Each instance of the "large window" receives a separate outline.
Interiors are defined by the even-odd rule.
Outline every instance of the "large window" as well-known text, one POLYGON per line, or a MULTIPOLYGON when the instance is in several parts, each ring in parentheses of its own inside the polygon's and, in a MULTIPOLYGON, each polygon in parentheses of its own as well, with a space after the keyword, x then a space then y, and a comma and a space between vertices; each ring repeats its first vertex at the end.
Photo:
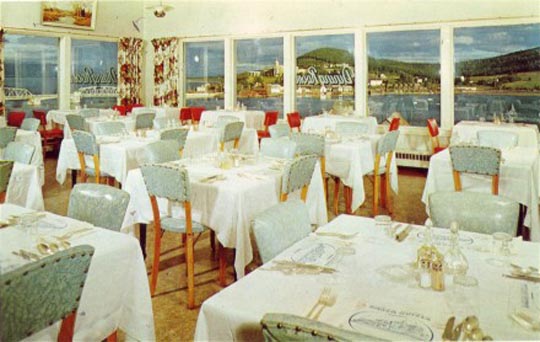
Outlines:
POLYGON ((283 108, 283 38, 269 38, 265 39, 249 39, 236 41, 236 100, 249 109, 257 109, 265 111, 274 110, 282 112, 283 108))
POLYGON ((454 30, 455 86, 455 122, 463 120, 492 120, 494 114, 509 121, 536 123, 540 123, 540 24, 525 25, 461 28, 454 30))
POLYGON ((417 30, 413 31, 377 32, 367 34, 368 54, 368 106, 369 114, 376 117, 380 124, 393 114, 398 113, 409 125, 420 126, 426 126, 426 118, 436 118, 440 123, 440 35, 439 30, 417 30))
POLYGON ((71 99, 70 103, 72 108, 82 107, 103 108, 110 108, 116 104, 117 100, 117 43, 113 42, 106 42, 90 40, 79 40, 73 39, 71 51, 72 62, 71 67, 71 99))
POLYGON ((14 109, 22 109, 29 113, 34 109, 53 109, 58 108, 58 71, 59 39, 55 38, 10 34, 6 34, 4 38, 6 108, 8 112, 14 109))
POLYGON ((203 106, 209 109, 219 107, 224 108, 224 42, 220 41, 216 42, 189 42, 184 44, 185 56, 185 82, 186 106, 203 106))
POLYGON ((329 35, 297 37, 295 42, 296 54, 296 109, 303 116, 307 116, 319 114, 324 111, 339 113, 352 112, 354 108, 354 34, 342 34, 340 35, 329 35))

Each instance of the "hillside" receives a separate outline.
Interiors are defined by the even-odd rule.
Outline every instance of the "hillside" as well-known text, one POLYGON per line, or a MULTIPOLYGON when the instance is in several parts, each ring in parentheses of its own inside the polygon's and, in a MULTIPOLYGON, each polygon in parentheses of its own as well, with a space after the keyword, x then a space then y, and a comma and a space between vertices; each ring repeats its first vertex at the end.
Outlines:
POLYGON ((377 59, 370 57, 368 57, 369 72, 377 75, 381 74, 390 75, 404 75, 422 77, 426 77, 432 79, 439 79, 439 71, 440 67, 438 63, 413 63, 384 59, 377 59))
POLYGON ((354 65, 354 57, 352 54, 345 50, 333 48, 321 48, 309 52, 297 58, 297 66, 301 68, 306 68, 310 66, 318 67, 327 64, 335 64, 346 63, 350 65, 354 65))
POLYGON ((484 76, 510 74, 521 72, 540 71, 540 47, 529 49, 489 58, 469 60, 457 63, 456 70, 456 75, 471 76, 484 76))

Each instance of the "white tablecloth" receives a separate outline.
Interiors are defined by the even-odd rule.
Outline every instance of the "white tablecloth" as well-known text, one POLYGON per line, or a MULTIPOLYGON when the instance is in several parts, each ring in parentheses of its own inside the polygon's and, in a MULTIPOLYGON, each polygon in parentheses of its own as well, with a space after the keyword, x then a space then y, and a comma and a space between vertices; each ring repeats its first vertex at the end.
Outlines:
POLYGON ((216 124, 218 117, 225 115, 230 116, 234 116, 238 118, 245 123, 245 128, 251 128, 256 130, 260 130, 264 129, 264 120, 265 114, 263 111, 249 110, 239 111, 217 110, 207 110, 202 113, 200 121, 200 126, 208 127, 212 127, 216 124))
MULTIPOLYGON (((345 139, 338 143, 326 143, 325 153, 326 163, 326 172, 331 175, 340 177, 342 182, 353 189, 351 209, 353 212, 361 206, 365 199, 364 181, 363 176, 373 171, 377 145, 381 135, 373 134, 355 138, 345 139)), ((391 165, 391 172, 390 181, 391 187, 397 194, 398 190, 398 172, 395 158, 393 158, 391 165)), ((381 165, 385 165, 386 159, 381 160, 381 165)))
MULTIPOLYGON (((127 334, 128 341, 134 339, 144 341, 155 340, 152 306, 149 290, 145 264, 138 241, 131 236, 95 227, 91 232, 75 236, 70 239, 72 246, 88 244, 94 247, 95 251, 87 277, 76 320, 74 340, 81 341, 101 341, 118 328, 127 334)), ((29 262, 11 253, 21 248, 38 253, 33 238, 18 228, 10 227, 0 230, 0 272, 5 272, 29 262)), ((85 223, 48 213, 46 220, 58 225, 66 222, 66 228, 49 228, 38 224, 38 234, 43 237, 64 235, 67 231, 90 226, 85 223)), ((28 340, 37 341, 55 341, 60 325, 59 323, 31 336, 28 340)), ((0 217, 4 219, 11 214, 21 214, 24 209, 7 204, 0 206, 0 217)))
MULTIPOLYGON (((259 146, 257 133, 256 129, 244 127, 239 142, 238 150, 242 153, 247 154, 257 154, 259 150, 259 146)), ((199 131, 208 133, 209 132, 215 135, 218 142, 221 133, 220 129, 212 127, 207 127, 200 125, 199 127, 199 131)), ((228 142, 226 145, 227 150, 232 148, 232 142, 228 142)))
POLYGON ((377 122, 375 117, 361 117, 353 116, 331 115, 320 115, 316 116, 311 116, 304 118, 301 128, 302 132, 311 133, 324 133, 327 128, 335 132, 336 122, 359 122, 364 123, 368 125, 368 134, 375 134, 377 130, 377 122))
MULTIPOLYGON (((538 333, 525 330, 514 323, 508 316, 508 299, 511 285, 519 287, 522 282, 502 277, 509 269, 492 266, 485 261, 492 256, 490 252, 480 252, 481 248, 491 245, 491 236, 479 234, 460 233, 472 240, 472 244, 466 246, 462 249, 469 262, 469 273, 480 281, 477 287, 448 286, 444 293, 420 288, 413 276, 405 272, 416 257, 416 252, 421 243, 416 237, 418 233, 415 229, 404 242, 400 243, 390 239, 379 229, 375 229, 373 220, 365 217, 342 215, 327 225, 327 229, 344 229, 348 232, 360 232, 357 236, 350 240, 351 246, 338 239, 311 236, 301 241, 275 258, 281 260, 293 260, 310 246, 324 246, 329 252, 344 246, 354 248, 357 254, 343 256, 342 260, 330 264, 338 270, 335 274, 303 275, 285 275, 278 271, 255 271, 205 301, 199 313, 194 340, 199 341, 263 341, 260 322, 265 313, 287 313, 304 316, 317 301, 323 288, 329 286, 336 295, 336 301, 334 305, 325 309, 318 320, 347 330, 364 322, 383 339, 389 327, 408 334, 396 340, 440 340, 448 318, 454 315, 459 322, 472 313, 478 317, 481 328, 496 340, 538 340, 538 333)), ((524 266, 532 265, 540 259, 540 246, 536 243, 513 241, 515 253, 510 260, 524 266)), ((448 238, 448 232, 435 229, 434 234, 448 238)), ((447 247, 438 247, 443 253, 447 247)))
MULTIPOLYGON (((527 206, 528 210, 525 223, 531 229, 531 241, 540 241, 540 227, 538 205, 538 192, 539 154, 537 148, 518 147, 508 150, 502 150, 502 160, 499 183, 499 195, 510 198, 527 206)), ((454 191, 454 185, 449 150, 445 149, 431 157, 427 178, 422 198, 423 202, 427 204, 429 195, 437 191, 454 191)), ((474 186, 473 191, 491 192, 491 177, 487 177, 468 174, 462 174, 461 178, 464 192, 474 186)))
POLYGON ((455 125, 452 131, 451 143, 454 144, 462 142, 473 142, 477 140, 477 131, 482 130, 509 131, 518 134, 519 137, 518 146, 523 147, 534 147, 538 148, 539 144, 539 133, 538 126, 533 124, 509 123, 496 124, 491 122, 467 121, 462 121, 455 125))
POLYGON ((174 119, 178 120, 179 118, 180 108, 178 107, 135 107, 137 108, 133 108, 131 113, 135 115, 142 112, 154 111, 156 114, 156 118, 162 117, 166 117, 169 119, 174 119))
MULTIPOLYGON (((200 222, 214 230, 219 241, 224 247, 236 249, 235 260, 235 267, 238 277, 242 277, 244 273, 244 267, 252 261, 253 255, 250 237, 251 221, 258 213, 278 203, 281 186, 281 171, 274 171, 269 169, 271 162, 265 159, 259 161, 253 165, 246 165, 228 170, 223 170, 215 167, 214 162, 209 160, 183 161, 188 170, 191 183, 191 199, 193 211, 193 219, 200 222), (197 182, 197 180, 214 174, 223 174, 228 179, 210 184, 197 182)), ((133 214, 127 216, 123 226, 127 226, 137 223, 147 223, 153 220, 149 199, 140 169, 136 169, 129 172, 123 187, 131 196, 130 204, 127 211, 133 214)), ((319 165, 316 165, 307 196, 307 202, 312 223, 320 225, 327 223, 327 213, 322 178, 319 165)), ((174 216, 183 216, 183 209, 175 207, 174 216)), ((164 201, 160 203, 161 209, 167 212, 168 204, 164 201)), ((290 195, 292 199, 299 196, 299 192, 290 195)))
MULTIPOLYGON (((120 116, 114 119, 107 117, 103 117, 89 118, 85 120, 88 126, 88 130, 96 135, 100 126, 109 122, 115 121, 123 123, 125 128, 129 132, 135 132, 135 121, 134 117, 130 116, 120 116)), ((67 137, 70 138, 71 134, 67 137)), ((67 124, 66 122, 66 126, 68 126, 67 124)))
POLYGON ((44 203, 41 183, 40 182, 40 169, 34 165, 20 164, 22 163, 15 162, 6 194, 6 202, 30 209, 39 210, 44 210, 44 203))
MULTIPOLYGON (((71 131, 69 126, 66 120, 66 115, 73 114, 78 115, 82 109, 72 109, 68 110, 50 110, 47 114, 47 122, 50 127, 53 123, 63 125, 64 129, 64 138, 71 138, 71 131)), ((105 119, 115 114, 115 111, 111 109, 99 109, 99 116, 96 118, 101 118, 105 119)))

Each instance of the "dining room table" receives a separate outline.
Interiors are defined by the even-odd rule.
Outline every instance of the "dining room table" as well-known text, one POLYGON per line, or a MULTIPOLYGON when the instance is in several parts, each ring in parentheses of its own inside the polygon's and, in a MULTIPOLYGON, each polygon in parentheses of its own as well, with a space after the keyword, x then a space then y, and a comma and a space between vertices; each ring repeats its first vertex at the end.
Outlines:
POLYGON ((540 143, 539 136, 539 130, 537 124, 515 123, 497 123, 485 121, 469 121, 465 120, 457 123, 452 129, 451 144, 464 143, 475 143, 478 141, 477 132, 483 130, 497 131, 512 132, 518 134, 518 146, 523 147, 534 147, 538 148, 540 143))
POLYGON ((376 134, 378 125, 376 118, 371 116, 366 117, 354 115, 339 115, 324 113, 323 114, 305 117, 303 120, 301 128, 302 132, 307 133, 316 133, 323 134, 327 131, 335 131, 336 123, 341 122, 352 122, 363 123, 367 125, 368 129, 367 134, 376 134))
MULTIPOLYGON (((342 329, 355 331, 384 340, 441 340, 450 317, 455 317, 455 325, 469 316, 475 315, 483 332, 496 340, 538 340, 538 333, 525 323, 519 324, 509 315, 524 308, 540 312, 540 287, 538 283, 503 276, 514 272, 512 264, 520 268, 537 267, 540 259, 540 245, 515 238, 510 242, 510 255, 506 256, 500 253, 500 246, 495 244, 491 235, 459 231, 459 247, 468 261, 467 277, 477 280, 476 285, 467 286, 461 285, 448 276, 442 291, 420 287, 419 274, 415 264, 419 247, 425 244, 425 227, 394 222, 389 230, 383 229, 371 218, 348 215, 341 215, 282 252, 273 259, 203 302, 196 325, 194 341, 264 341, 260 321, 266 313, 281 313, 307 317, 342 329), (408 228, 408 235, 400 242, 396 240, 395 234, 408 228)), ((448 229, 431 228, 432 244, 444 255, 448 250, 450 238, 448 229)))
MULTIPOLYGON (((80 341, 98 341, 103 340, 118 328, 126 333, 126 340, 153 341, 155 337, 153 312, 144 260, 137 240, 129 235, 92 226, 91 224, 48 212, 31 210, 10 204, 1 204, 0 209, 0 219, 4 224, 0 230, 0 273, 5 273, 29 263, 51 255, 54 248, 61 249, 82 245, 91 245, 95 249, 78 308, 73 339, 80 341), (45 249, 38 247, 38 244, 45 244, 45 249)), ((60 326, 59 322, 28 337, 25 341, 55 341, 60 326)))
POLYGON ((265 114, 263 111, 255 110, 226 110, 222 109, 220 110, 206 110, 202 112, 200 120, 200 126, 205 127, 215 127, 219 117, 222 116, 233 116, 237 118, 241 121, 245 123, 245 128, 257 130, 264 130, 264 122, 265 114))

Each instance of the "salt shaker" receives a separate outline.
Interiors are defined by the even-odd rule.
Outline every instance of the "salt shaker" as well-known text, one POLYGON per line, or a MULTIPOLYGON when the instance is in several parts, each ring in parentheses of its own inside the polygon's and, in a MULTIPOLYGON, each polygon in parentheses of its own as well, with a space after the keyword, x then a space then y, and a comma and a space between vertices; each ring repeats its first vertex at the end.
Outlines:
POLYGON ((431 279, 430 260, 426 258, 424 258, 420 260, 419 275, 419 284, 421 288, 427 288, 431 287, 431 279))
POLYGON ((436 291, 442 291, 445 289, 443 269, 443 263, 441 259, 442 258, 436 257, 432 260, 431 267, 431 288, 436 291))

